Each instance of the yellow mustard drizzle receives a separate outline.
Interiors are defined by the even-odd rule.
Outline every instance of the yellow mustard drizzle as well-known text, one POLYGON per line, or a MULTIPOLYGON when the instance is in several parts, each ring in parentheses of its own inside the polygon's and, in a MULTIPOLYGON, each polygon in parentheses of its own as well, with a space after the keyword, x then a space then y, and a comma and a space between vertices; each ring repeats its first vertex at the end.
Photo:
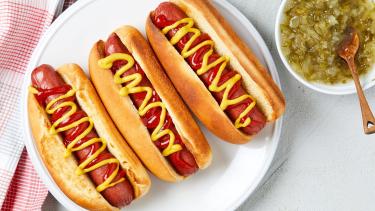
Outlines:
POLYGON ((122 66, 114 75, 114 82, 121 85, 125 83, 131 82, 121 88, 119 94, 122 96, 126 96, 129 94, 139 93, 142 92, 146 92, 146 96, 141 105, 139 106, 138 111, 139 115, 142 116, 146 114, 152 108, 161 107, 161 113, 159 122, 157 126, 153 131, 151 135, 151 140, 155 141, 164 136, 168 134, 170 139, 168 145, 162 152, 163 156, 167 156, 183 149, 180 144, 175 144, 175 136, 173 132, 169 129, 161 130, 166 117, 167 111, 164 102, 157 102, 149 103, 152 97, 152 88, 150 87, 138 86, 142 79, 142 74, 136 73, 122 77, 123 74, 131 68, 132 68, 135 63, 134 59, 130 55, 123 53, 114 53, 98 61, 99 66, 104 69, 110 69, 115 61, 121 60, 126 62, 126 65, 122 66))
POLYGON ((200 69, 197 70, 197 74, 201 75, 205 73, 212 68, 221 63, 218 72, 209 87, 209 90, 215 92, 220 92, 224 90, 223 98, 220 104, 220 109, 225 110, 229 105, 234 105, 246 99, 251 99, 252 103, 242 112, 236 120, 234 124, 236 128, 246 127, 251 123, 251 119, 249 116, 242 124, 240 120, 244 117, 255 107, 256 103, 255 99, 250 96, 251 95, 246 94, 234 99, 228 99, 229 92, 237 82, 241 80, 241 75, 238 73, 221 85, 219 87, 218 84, 227 65, 229 61, 229 57, 225 56, 221 56, 216 60, 208 65, 209 58, 214 52, 214 42, 211 40, 207 40, 200 43, 192 48, 191 47, 195 40, 201 35, 201 31, 199 29, 192 27, 194 26, 194 22, 192 18, 185 18, 178 21, 173 24, 162 29, 162 34, 167 34, 171 30, 177 28, 181 24, 187 24, 180 28, 177 32, 170 40, 171 44, 174 45, 178 43, 186 34, 190 33, 194 34, 185 45, 180 54, 185 58, 191 56, 201 48, 205 46, 210 46, 210 50, 207 51, 203 57, 202 65, 200 69))
MULTIPOLYGON (((75 95, 75 89, 70 89, 67 93, 61 96, 50 101, 47 105, 45 109, 47 113, 51 115, 60 108, 67 107, 71 109, 51 125, 50 132, 52 134, 56 134, 60 132, 66 131, 75 127, 85 122, 89 122, 89 126, 69 144, 66 149, 65 156, 66 157, 70 156, 72 152, 81 150, 93 144, 98 143, 102 144, 100 148, 77 167, 76 172, 77 175, 81 175, 88 172, 92 171, 105 165, 113 163, 117 164, 115 169, 112 173, 103 183, 96 187, 96 191, 100 192, 119 183, 123 182, 125 178, 118 179, 116 182, 112 182, 116 177, 120 167, 119 162, 116 158, 111 158, 103 160, 99 162, 88 168, 86 168, 88 164, 99 156, 99 154, 105 150, 107 146, 106 140, 102 138, 93 138, 76 147, 77 142, 86 136, 90 133, 94 126, 92 119, 89 117, 85 117, 78 120, 64 127, 56 128, 61 122, 65 121, 72 115, 77 111, 77 106, 74 102, 70 101, 63 102, 54 107, 52 106, 57 102, 75 95)), ((34 94, 37 94, 39 91, 34 88, 30 86, 29 91, 34 94)))

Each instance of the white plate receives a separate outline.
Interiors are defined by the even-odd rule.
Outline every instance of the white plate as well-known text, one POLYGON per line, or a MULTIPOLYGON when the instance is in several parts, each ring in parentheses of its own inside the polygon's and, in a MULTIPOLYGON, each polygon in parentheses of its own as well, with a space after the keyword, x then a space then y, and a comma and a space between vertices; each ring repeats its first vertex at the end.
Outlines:
MULTIPOLYGON (((143 198, 132 203, 126 210, 161 210, 165 211, 172 210, 228 210, 237 208, 256 188, 263 178, 270 165, 278 145, 282 120, 278 120, 275 124, 270 124, 250 143, 240 146, 232 145, 222 141, 212 135, 203 126, 202 128, 213 150, 213 164, 207 169, 201 171, 189 179, 177 184, 165 183, 152 176, 152 187, 150 192, 143 198)), ((22 100, 23 120, 25 131, 25 143, 32 161, 38 173, 54 197, 69 210, 77 210, 82 209, 62 193, 53 180, 42 162, 30 133, 27 111, 27 89, 30 83, 30 75, 33 68, 42 63, 47 63, 57 67, 65 63, 77 63, 87 70, 88 55, 93 43, 99 39, 104 39, 116 28, 124 24, 129 24, 135 26, 144 33, 144 27, 147 14, 159 4, 160 0, 143 0, 133 1, 115 0, 80 0, 59 17, 50 28, 38 45, 31 59, 24 81, 22 100)), ((271 56, 264 42, 256 30, 240 12, 224 0, 215 0, 215 5, 229 21, 240 35, 253 49, 263 63, 267 66, 276 82, 280 84, 276 68, 271 56)))
MULTIPOLYGON (((306 86, 314 90, 318 91, 322 93, 334 95, 343 95, 356 93, 355 85, 353 80, 350 81, 344 84, 336 84, 332 85, 314 82, 307 81, 304 77, 299 74, 292 68, 287 59, 284 55, 281 48, 281 36, 280 25, 283 21, 284 15, 284 10, 286 3, 290 0, 283 0, 278 11, 275 28, 275 40, 277 47, 278 52, 284 64, 290 73, 299 81, 306 86)), ((375 64, 368 73, 361 75, 360 78, 361 84, 364 90, 365 90, 375 85, 375 64)))

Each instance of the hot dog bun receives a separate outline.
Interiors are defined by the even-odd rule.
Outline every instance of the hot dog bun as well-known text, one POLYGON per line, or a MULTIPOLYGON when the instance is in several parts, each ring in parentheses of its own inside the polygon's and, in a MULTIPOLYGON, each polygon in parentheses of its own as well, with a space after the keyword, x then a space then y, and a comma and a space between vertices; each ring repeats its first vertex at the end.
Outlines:
MULTIPOLYGON (((31 92, 28 97, 28 108, 30 127, 40 155, 46 167, 54 180, 61 190, 71 199, 79 205, 90 210, 113 210, 117 208, 110 205, 102 195, 97 191, 95 186, 85 174, 80 176, 76 174, 77 162, 73 156, 64 157, 66 149, 60 134, 51 134, 49 130, 51 123, 44 109, 40 105, 31 92)), ((92 119, 95 125, 95 129, 99 135, 107 141, 108 149, 120 162, 121 166, 125 171, 128 179, 133 187, 135 197, 138 198, 146 194, 150 188, 151 182, 149 177, 139 160, 126 143, 107 114, 94 88, 79 66, 74 64, 68 64, 62 66, 57 70, 65 82, 76 89, 76 98, 79 105, 92 119)))
MULTIPOLYGON (((215 49, 219 54, 229 56, 230 60, 229 67, 238 71, 243 80, 243 85, 247 92, 255 98, 257 103, 269 122, 274 121, 282 115, 285 109, 285 100, 283 95, 266 70, 247 46, 238 36, 227 22, 211 4, 209 1, 197 0, 170 0, 186 13, 189 17, 193 18, 196 26, 203 32, 207 33, 215 43, 215 49)), ((160 61, 174 85, 190 108, 205 125, 208 129, 221 138, 235 144, 247 143, 252 137, 235 128, 233 123, 222 110, 217 102, 194 71, 169 41, 153 23, 150 14, 146 23, 146 31, 149 41, 160 61)))
MULTIPOLYGON (((151 139, 150 135, 147 129, 143 124, 137 110, 128 96, 123 97, 119 95, 120 85, 115 84, 113 80, 113 75, 111 71, 107 69, 102 69, 98 64, 99 59, 104 58, 104 41, 98 41, 93 47, 90 54, 89 63, 89 67, 91 78, 109 113, 116 124, 120 131, 148 169, 155 175, 161 179, 166 181, 175 182, 185 178, 178 174, 162 155, 151 139)), ((186 107, 175 90, 172 84, 164 73, 147 41, 142 36, 135 28, 128 26, 123 26, 115 31, 120 40, 128 49, 136 61, 141 67, 150 81, 166 107, 187 149, 192 153, 199 168, 205 168, 211 163, 211 150, 205 138, 186 107)))

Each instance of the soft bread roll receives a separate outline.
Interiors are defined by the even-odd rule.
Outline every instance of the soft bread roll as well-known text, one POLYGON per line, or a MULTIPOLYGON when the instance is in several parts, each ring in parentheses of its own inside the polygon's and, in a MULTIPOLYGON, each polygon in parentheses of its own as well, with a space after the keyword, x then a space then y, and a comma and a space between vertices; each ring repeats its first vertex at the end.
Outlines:
MULTIPOLYGON (((30 127, 40 155, 44 163, 52 177, 61 190, 71 199, 81 206, 90 210, 116 210, 117 208, 110 205, 98 191, 86 174, 80 176, 75 173, 77 166, 77 162, 73 156, 64 157, 66 149, 59 134, 51 134, 49 131, 51 124, 45 111, 39 104, 33 94, 30 93, 28 97, 28 108, 30 127)), ((127 178, 133 186, 134 194, 137 199, 147 193, 151 184, 150 178, 140 162, 119 133, 111 120, 107 114, 91 83, 78 65, 72 64, 68 64, 61 67, 57 70, 65 82, 76 89, 76 99, 79 105, 87 114, 93 120, 95 129, 99 136, 107 140, 108 150, 120 161, 121 167, 127 172, 127 178)))
MULTIPOLYGON (((183 10, 189 17, 193 18, 196 26, 203 32, 207 33, 215 43, 215 50, 222 55, 226 55, 230 57, 229 67, 237 71, 242 77, 243 85, 247 92, 255 98, 259 107, 266 117, 268 121, 272 122, 281 116, 285 109, 285 100, 283 95, 267 71, 261 64, 244 42, 238 36, 227 22, 211 4, 209 1, 197 0, 170 0, 183 10)), ((239 144, 248 142, 252 137, 247 135, 236 129, 233 123, 221 109, 216 101, 204 84, 176 49, 153 23, 149 15, 146 22, 146 32, 149 40, 160 61, 174 85, 190 108, 198 117, 203 122, 207 128, 219 137, 232 143, 239 144)))
MULTIPOLYGON (((104 41, 98 41, 93 47, 90 54, 89 63, 90 74, 93 82, 102 100, 113 120, 116 124, 120 131, 148 169, 155 175, 161 179, 171 182, 176 182, 185 178, 179 175, 162 155, 157 147, 155 146, 147 129, 142 122, 137 110, 128 96, 124 97, 119 95, 120 85, 114 83, 112 71, 100 68, 98 64, 98 60, 104 57, 104 41)), ((206 168, 210 164, 212 156, 210 148, 203 134, 175 90, 172 84, 164 73, 147 41, 142 36, 135 28, 128 26, 124 26, 114 31, 144 71, 146 76, 150 81, 166 107, 186 148, 193 154, 197 164, 200 169, 206 168)))

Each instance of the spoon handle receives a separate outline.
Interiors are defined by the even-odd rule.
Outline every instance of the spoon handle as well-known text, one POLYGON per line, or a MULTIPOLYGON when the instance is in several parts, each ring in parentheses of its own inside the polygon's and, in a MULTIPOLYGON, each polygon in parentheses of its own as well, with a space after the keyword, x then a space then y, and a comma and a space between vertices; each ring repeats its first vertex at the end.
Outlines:
POLYGON ((365 134, 370 134, 375 133, 375 119, 373 114, 368 104, 368 103, 361 86, 357 70, 355 65, 354 58, 352 58, 347 60, 356 88, 360 104, 362 115, 363 122, 363 126, 365 134))

